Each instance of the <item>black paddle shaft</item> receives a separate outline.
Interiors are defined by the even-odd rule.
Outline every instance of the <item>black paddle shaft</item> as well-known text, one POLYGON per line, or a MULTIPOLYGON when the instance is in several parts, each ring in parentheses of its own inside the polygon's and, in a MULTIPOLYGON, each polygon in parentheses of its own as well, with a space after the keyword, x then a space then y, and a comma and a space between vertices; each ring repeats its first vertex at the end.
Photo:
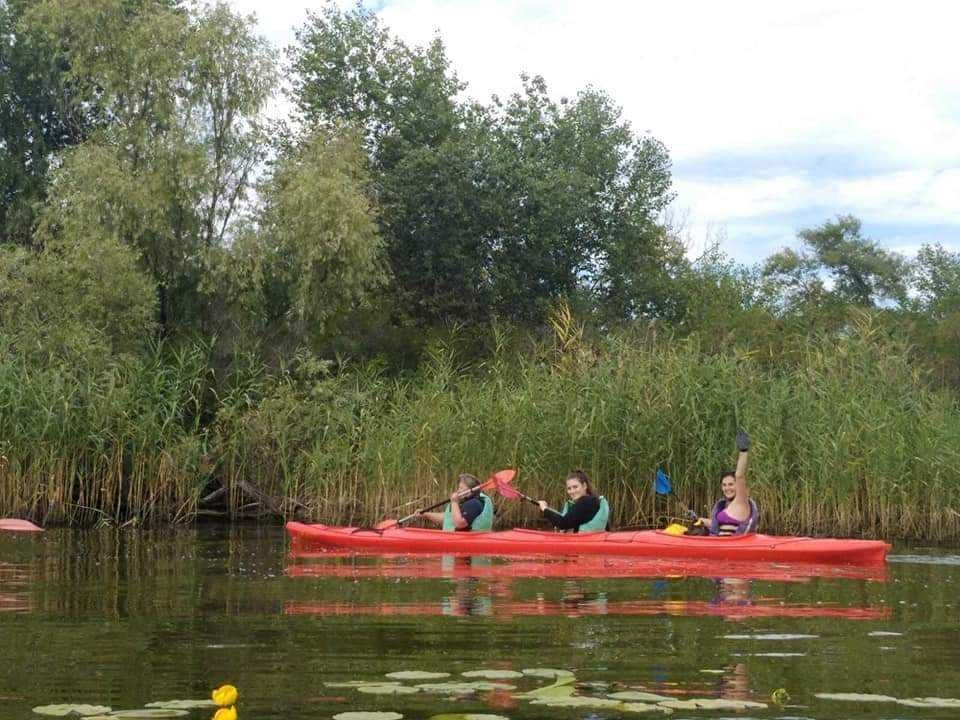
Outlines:
MULTIPOLYGON (((421 513, 436 509, 450 502, 449 497, 425 508, 418 510, 411 514, 400 519, 396 523, 397 527, 419 516, 421 513)), ((481 492, 482 485, 461 494, 461 499, 466 499, 481 492)))

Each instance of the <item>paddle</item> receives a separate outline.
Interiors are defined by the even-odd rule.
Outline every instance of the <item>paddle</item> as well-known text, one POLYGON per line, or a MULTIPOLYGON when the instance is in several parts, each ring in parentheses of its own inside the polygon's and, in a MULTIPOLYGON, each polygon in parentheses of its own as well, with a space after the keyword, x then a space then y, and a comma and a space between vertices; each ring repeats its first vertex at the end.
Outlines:
MULTIPOLYGON (((501 487, 509 489, 509 484, 516 475, 516 471, 512 469, 505 469, 495 473, 483 483, 475 488, 457 493, 460 499, 468 498, 492 487, 496 487, 499 491, 501 487)), ((437 509, 449 502, 449 497, 425 508, 416 511, 400 519, 390 519, 382 521, 376 525, 374 529, 380 531, 401 526, 405 523, 417 517, 423 512, 437 509)))
POLYGON ((662 470, 658 468, 655 476, 654 483, 655 493, 667 497, 672 496, 677 503, 684 507, 686 512, 690 518, 695 521, 699 519, 698 514, 683 502, 682 503, 673 492, 673 488, 671 480, 662 470))
POLYGON ((521 492, 507 483, 503 483, 497 480, 496 485, 496 490, 501 496, 507 499, 520 499, 525 500, 535 505, 539 506, 539 501, 521 492))

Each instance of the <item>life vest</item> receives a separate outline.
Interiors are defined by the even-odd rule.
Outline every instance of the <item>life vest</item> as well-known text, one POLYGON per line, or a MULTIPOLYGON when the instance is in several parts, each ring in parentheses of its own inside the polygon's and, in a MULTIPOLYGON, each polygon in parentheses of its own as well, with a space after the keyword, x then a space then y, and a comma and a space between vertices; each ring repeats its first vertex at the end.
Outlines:
MULTIPOLYGON (((466 531, 487 531, 492 530, 494 517, 493 507, 493 503, 490 497, 481 492, 477 496, 483 501, 483 509, 479 515, 475 518, 469 527, 462 530, 466 531)), ((442 530, 449 532, 456 531, 457 529, 454 523, 452 509, 448 502, 444 512, 442 530)))
MULTIPOLYGON (((593 518, 577 527, 575 532, 593 532, 606 531, 608 524, 610 511, 608 503, 604 496, 599 496, 599 507, 593 518)), ((564 517, 573 506, 575 502, 567 500, 560 514, 564 517)))
POLYGON ((711 515, 711 520, 710 535, 739 535, 756 532, 759 518, 759 509, 755 501, 751 498, 748 499, 750 510, 750 516, 745 520, 741 521, 736 525, 720 524, 718 517, 719 513, 727 506, 727 499, 721 498, 714 506, 711 515))

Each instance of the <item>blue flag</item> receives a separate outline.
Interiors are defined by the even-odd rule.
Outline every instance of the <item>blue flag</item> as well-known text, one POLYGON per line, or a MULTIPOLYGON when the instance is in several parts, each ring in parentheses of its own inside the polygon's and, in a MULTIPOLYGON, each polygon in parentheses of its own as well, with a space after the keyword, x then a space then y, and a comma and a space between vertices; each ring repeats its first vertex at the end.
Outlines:
POLYGON ((656 494, 665 495, 672 493, 672 484, 670 479, 662 470, 658 468, 655 479, 655 490, 656 494))

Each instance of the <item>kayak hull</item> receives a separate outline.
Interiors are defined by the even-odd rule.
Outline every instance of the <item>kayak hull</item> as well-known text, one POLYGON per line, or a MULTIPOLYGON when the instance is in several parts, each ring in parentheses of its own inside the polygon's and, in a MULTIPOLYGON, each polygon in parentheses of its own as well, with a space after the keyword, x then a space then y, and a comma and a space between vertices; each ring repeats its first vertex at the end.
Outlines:
POLYGON ((891 546, 884 541, 866 540, 773 536, 760 534, 718 537, 700 536, 675 536, 656 530, 605 532, 574 534, 522 529, 479 533, 451 533, 438 530, 413 528, 393 528, 380 531, 367 528, 351 528, 289 522, 285 527, 292 538, 294 549, 315 548, 348 549, 360 552, 470 554, 499 556, 522 555, 604 555, 667 558, 691 558, 707 560, 864 565, 883 564, 891 546))
POLYGON ((44 532, 42 528, 26 520, 6 518, 0 518, 0 531, 21 532, 44 532))

